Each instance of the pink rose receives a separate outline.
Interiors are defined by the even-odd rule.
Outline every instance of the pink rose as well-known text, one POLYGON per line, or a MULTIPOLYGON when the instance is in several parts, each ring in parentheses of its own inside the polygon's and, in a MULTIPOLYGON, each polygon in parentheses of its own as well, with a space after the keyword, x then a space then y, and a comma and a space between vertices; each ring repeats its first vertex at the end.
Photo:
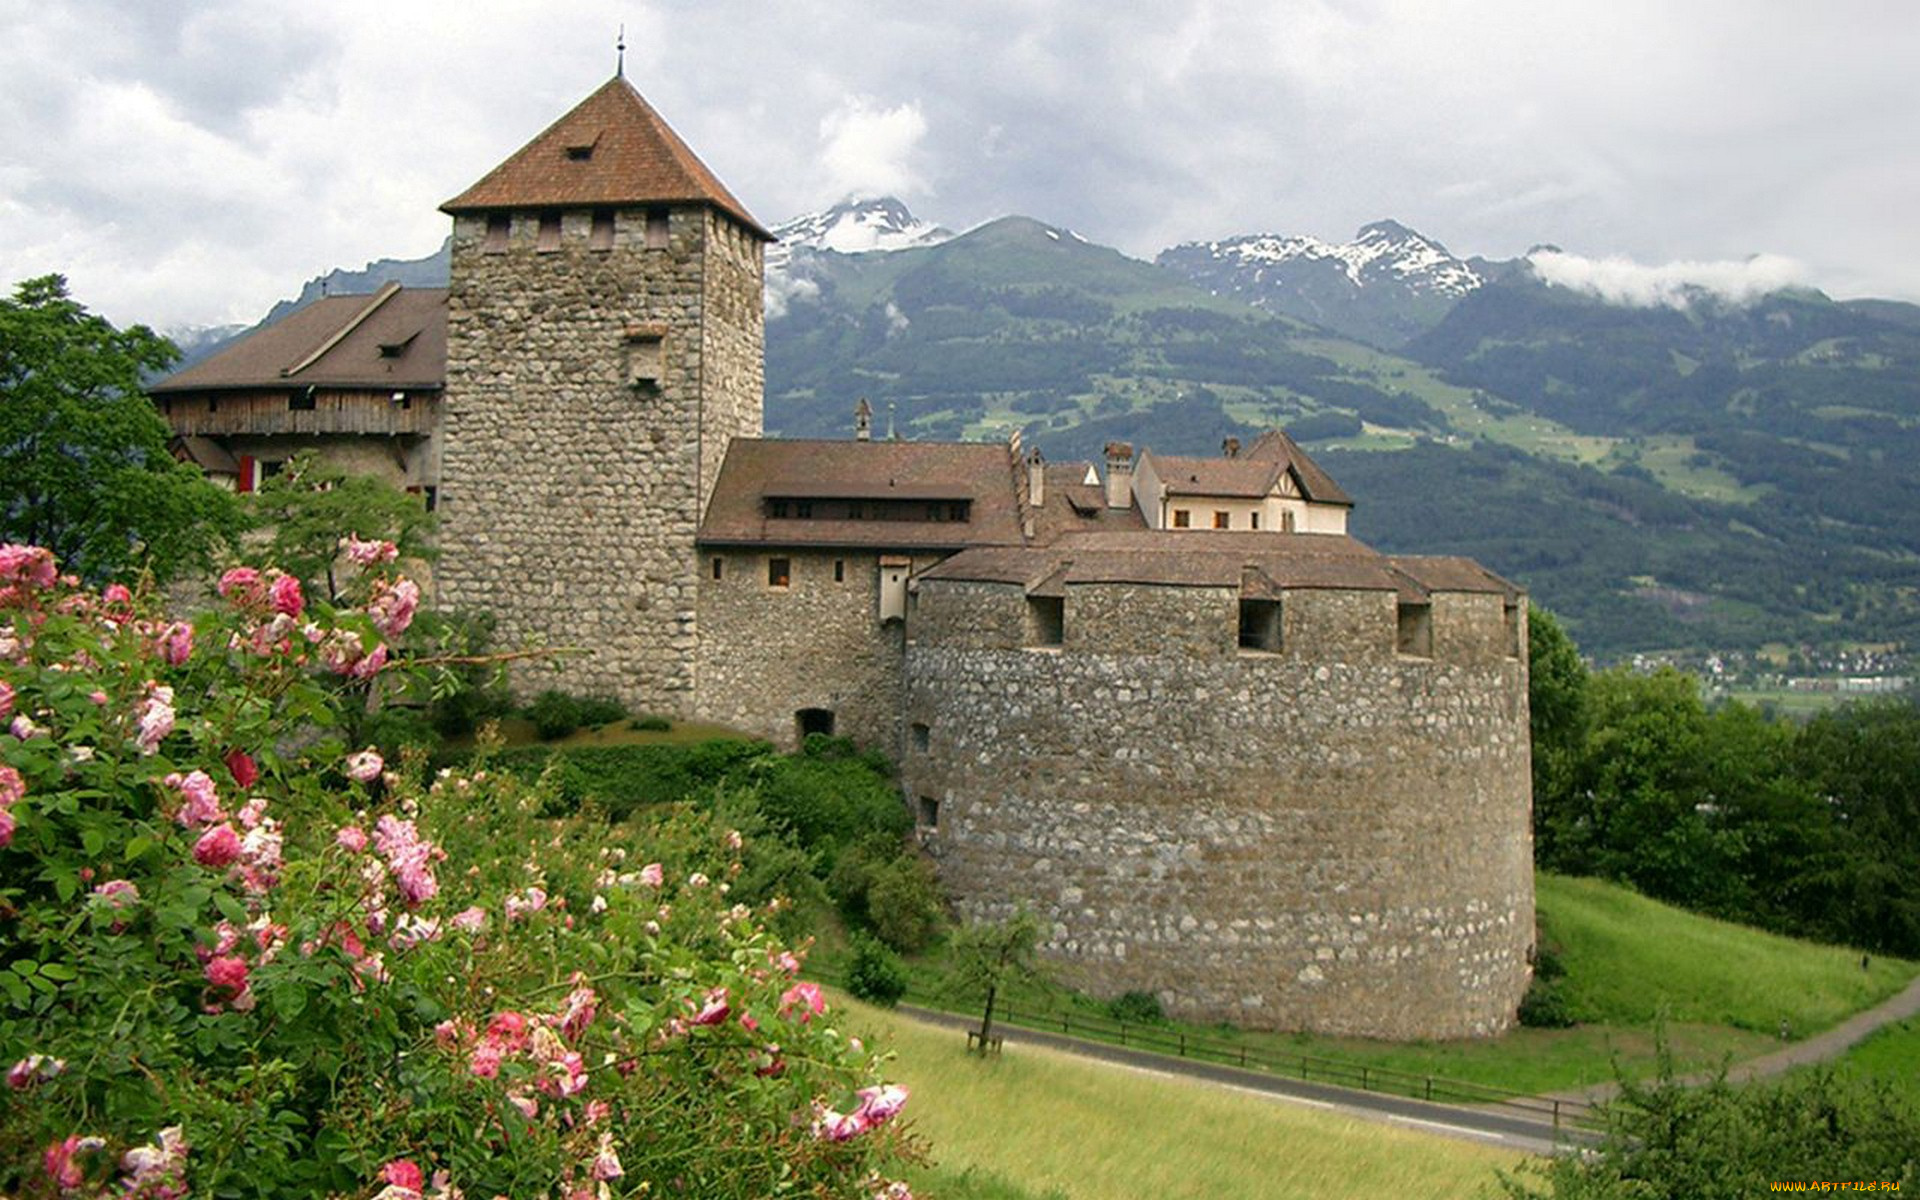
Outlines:
POLYGON ((390 637, 397 637, 409 627, 420 601, 420 589, 410 580, 402 579, 392 584, 382 580, 375 584, 373 595, 367 606, 367 613, 377 628, 390 637))
POLYGON ((803 1024, 825 1011, 825 1000, 817 984, 810 982, 799 982, 782 994, 779 1012, 783 1015, 794 1014, 803 1024))
POLYGON ((397 556, 397 548, 394 543, 380 540, 362 540, 356 535, 350 535, 340 543, 350 561, 359 566, 366 567, 382 562, 393 561, 397 556))
POLYGON ((869 1120, 859 1111, 849 1114, 843 1114, 823 1106, 817 1106, 812 1131, 816 1138, 838 1142, 848 1141, 865 1132, 870 1126, 869 1120))
POLYGON ((4 763, 0 763, 0 809, 6 809, 25 796, 25 784, 23 778, 16 768, 4 763))
POLYGON ((268 599, 273 610, 290 617, 299 617, 304 610, 304 599, 300 582, 293 576, 277 574, 273 579, 268 592, 268 599))
POLYGON ((694 1025, 716 1025, 725 1021, 731 1011, 728 992, 725 987, 711 989, 705 998, 705 1002, 690 1022, 694 1025))
POLYGON ((608 1181, 624 1176, 624 1169, 614 1148, 611 1133, 603 1131, 600 1137, 595 1156, 589 1172, 590 1177, 598 1181, 608 1181))
POLYGON ((41 588, 51 587, 57 580, 57 566, 51 551, 43 547, 10 543, 0 546, 0 584, 18 582, 41 588))
POLYGON ((165 662, 173 666, 182 666, 190 659, 193 649, 194 630, 190 623, 176 622, 167 627, 155 641, 155 648, 165 662))
POLYGON ((353 664, 348 673, 351 678, 358 680, 370 679, 382 669, 388 660, 389 652, 385 643, 375 647, 373 651, 353 664))
POLYGON ((262 580, 259 572, 252 568, 241 567, 231 569, 223 574, 217 584, 218 593, 237 607, 255 605, 262 597, 262 580))
POLYGON ((224 761, 236 785, 242 789, 250 788, 259 776, 258 768, 254 760, 242 750, 236 749, 229 751, 225 756, 224 761))
POLYGON ((247 990, 249 971, 246 961, 237 955, 221 955, 209 960, 204 969, 204 975, 210 986, 228 990, 236 995, 247 990))
POLYGON ((879 1086, 860 1089, 857 1093, 861 1101, 858 1112, 864 1115, 871 1126, 878 1126, 897 1114, 904 1106, 908 1098, 908 1089, 900 1085, 884 1084, 879 1086))
POLYGON ((367 834, 356 826, 344 826, 337 831, 335 837, 336 844, 341 846, 356 854, 364 851, 368 843, 367 834))
POLYGON ((421 1170, 413 1161, 401 1159, 388 1163, 382 1170, 382 1180, 390 1185, 418 1192, 424 1187, 424 1178, 421 1170))
POLYGON ((107 908, 115 912, 121 912, 132 908, 138 904, 140 897, 138 888, 131 880, 116 879, 101 883, 93 889, 94 894, 100 897, 107 908))
POLYGON ((662 864, 656 862, 645 865, 639 873, 640 882, 647 886, 657 888, 663 885, 664 879, 664 873, 662 864))
POLYGON ((16 828, 16 820, 11 811, 5 808, 0 808, 0 848, 4 848, 11 844, 16 828))
POLYGON ((370 747, 362 751, 348 756, 345 762, 345 771, 349 777, 363 784, 370 783, 379 777, 384 769, 384 760, 377 751, 370 747))
POLYGON ((207 831, 194 846, 192 853, 195 861, 210 869, 220 869, 228 866, 240 857, 242 847, 240 838, 231 825, 223 822, 207 831))
POLYGON ((484 929, 487 918, 485 910, 477 906, 472 906, 454 915, 450 920, 451 927, 462 932, 477 933, 484 929))
POLYGON ((12 686, 4 681, 0 681, 0 720, 5 720, 10 716, 15 702, 15 692, 12 686))
POLYGON ((174 773, 169 774, 162 782, 179 791, 183 799, 182 807, 175 815, 175 820, 182 826, 189 829, 224 820, 225 815, 220 805, 215 785, 206 772, 195 770, 184 776, 174 773))

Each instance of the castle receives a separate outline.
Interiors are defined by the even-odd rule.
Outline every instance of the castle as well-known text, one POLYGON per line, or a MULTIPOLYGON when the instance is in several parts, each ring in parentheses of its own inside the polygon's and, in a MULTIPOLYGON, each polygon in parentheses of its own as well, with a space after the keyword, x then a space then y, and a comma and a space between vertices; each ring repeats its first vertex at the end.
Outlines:
POLYGON ((454 219, 450 287, 325 298, 152 389, 184 456, 247 491, 302 447, 422 493, 441 515, 438 604, 495 614, 500 637, 591 649, 517 685, 616 696, 637 710, 716 720, 790 747, 811 731, 845 735, 895 758, 920 839, 963 915, 994 918, 1025 902, 1042 918, 1059 973, 1099 995, 1152 991, 1173 1015, 1256 1026, 1402 1038, 1486 1035, 1507 1027, 1528 981, 1533 925, 1525 596, 1466 559, 1380 555, 1345 534, 1351 499, 1281 431, 1200 459, 1109 445, 1104 463, 1051 463, 1020 445, 876 440, 864 401, 848 441, 763 439, 762 253, 771 238, 627 82, 618 75, 443 208, 454 219))

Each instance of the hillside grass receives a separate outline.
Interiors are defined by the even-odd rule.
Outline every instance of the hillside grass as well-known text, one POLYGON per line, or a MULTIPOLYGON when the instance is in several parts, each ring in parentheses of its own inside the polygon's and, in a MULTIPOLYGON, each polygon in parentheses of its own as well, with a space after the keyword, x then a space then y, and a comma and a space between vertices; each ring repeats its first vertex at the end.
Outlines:
POLYGON ((1920 1016, 1885 1026, 1850 1049, 1840 1062, 1842 1068, 1867 1078, 1884 1081, 1904 1093, 1915 1103, 1920 1103, 1920 1016))
MULTIPOLYGON (((1795 1039, 1819 1032, 1899 991, 1920 969, 1915 963, 1873 956, 1869 970, 1861 971, 1859 951, 1804 942, 1684 912, 1608 882, 1542 874, 1536 878, 1536 903, 1545 944, 1559 955, 1568 972, 1562 986, 1581 1025, 1568 1029, 1515 1028, 1500 1038, 1397 1042, 1168 1022, 1163 1031, 1275 1057, 1304 1055, 1414 1075, 1433 1075, 1531 1095, 1567 1091, 1612 1080, 1617 1070, 1644 1077, 1656 1070, 1662 1039, 1681 1071, 1709 1070, 1779 1048, 1778 1029, 1784 1016, 1795 1039)), ((1106 1015, 1100 1002, 1062 990, 1014 989, 1007 999, 1018 1011, 1067 1018, 1076 1037, 1096 1033, 1096 1021, 1072 1022, 1106 1015)), ((941 993, 945 947, 938 946, 909 963, 914 986, 908 1002, 966 1012, 967 1005, 941 993)), ((820 964, 833 972, 843 958, 842 940, 827 935, 816 953, 820 964)))
POLYGON ((913 1092, 907 1112, 933 1149, 935 1167, 913 1180, 926 1194, 1000 1200, 1058 1196, 1076 1200, 1173 1200, 1218 1196, 1311 1200, 1403 1196, 1475 1198, 1494 1194, 1494 1170, 1516 1167, 1520 1156, 1508 1151, 1361 1120, 1294 1103, 1257 1099, 1233 1089, 1085 1060, 1035 1047, 1010 1044, 1001 1055, 983 1059, 967 1054, 963 1037, 838 997, 843 1026, 898 1054, 885 1072, 913 1092))

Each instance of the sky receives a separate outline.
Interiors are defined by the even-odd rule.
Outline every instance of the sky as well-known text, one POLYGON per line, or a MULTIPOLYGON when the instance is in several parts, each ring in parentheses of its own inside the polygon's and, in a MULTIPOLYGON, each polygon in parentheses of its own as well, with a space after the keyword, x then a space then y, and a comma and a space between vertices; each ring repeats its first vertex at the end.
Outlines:
POLYGON ((1364 223, 1390 216, 1463 254, 1508 259, 1549 243, 1560 280, 1632 303, 1696 279, 1738 293, 1787 283, 1920 302, 1920 9, 1904 0, 1326 0, 988 0, 942 5, 823 0, 532 0, 0 0, 0 287, 59 271, 79 301, 115 321, 167 328, 251 321, 325 270, 433 252, 450 227, 438 209, 613 74, 616 31, 625 26, 625 75, 766 226, 855 195, 897 194, 921 217, 958 229, 1017 212, 1146 259, 1176 243, 1269 232, 1345 241, 1364 223))

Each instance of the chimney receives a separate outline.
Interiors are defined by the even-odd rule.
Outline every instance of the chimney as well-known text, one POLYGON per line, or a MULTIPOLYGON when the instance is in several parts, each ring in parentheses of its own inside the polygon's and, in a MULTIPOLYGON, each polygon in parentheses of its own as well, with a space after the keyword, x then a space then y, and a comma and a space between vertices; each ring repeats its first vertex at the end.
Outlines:
POLYGON ((1224 439, 1222 449, 1224 457, 1230 459, 1237 458, 1241 447, 1240 440, 1236 437, 1228 437, 1224 439))
POLYGON ((1044 460, 1040 451, 1036 446, 1026 458, 1027 474, 1027 490, 1028 506, 1037 509, 1044 505, 1044 460))
POLYGON ((871 441, 873 410, 868 400, 863 396, 858 402, 855 412, 855 438, 860 441, 871 441))
POLYGON ((1133 449, 1130 444, 1122 442, 1109 442, 1105 448, 1107 474, 1106 487, 1108 508, 1131 508, 1131 500, 1133 468, 1133 449))

